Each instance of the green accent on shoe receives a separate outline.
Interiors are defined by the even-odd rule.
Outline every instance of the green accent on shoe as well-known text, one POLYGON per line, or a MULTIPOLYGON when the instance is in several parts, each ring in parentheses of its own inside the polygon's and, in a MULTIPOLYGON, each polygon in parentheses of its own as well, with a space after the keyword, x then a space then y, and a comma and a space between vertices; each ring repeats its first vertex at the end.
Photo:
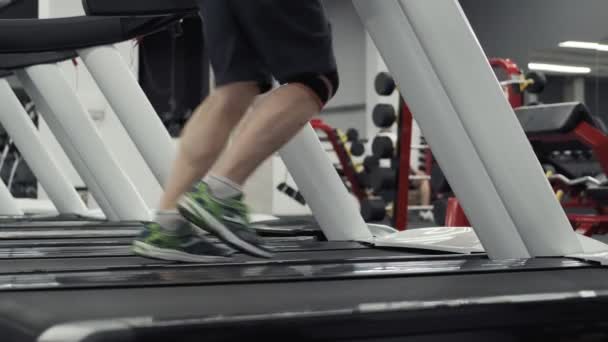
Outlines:
POLYGON ((178 208, 182 215, 198 227, 215 235, 230 246, 249 254, 260 257, 268 258, 272 257, 272 253, 264 247, 255 230, 251 228, 248 208, 243 201, 241 196, 228 199, 221 199, 214 196, 203 181, 193 187, 192 191, 185 194, 179 201, 178 208))
POLYGON ((149 223, 144 225, 144 228, 140 235, 136 238, 133 244, 133 252, 144 257, 173 261, 188 262, 206 262, 225 261, 227 257, 234 253, 232 250, 212 243, 205 238, 198 235, 187 225, 182 226, 176 231, 170 231, 165 229, 156 223, 149 223))

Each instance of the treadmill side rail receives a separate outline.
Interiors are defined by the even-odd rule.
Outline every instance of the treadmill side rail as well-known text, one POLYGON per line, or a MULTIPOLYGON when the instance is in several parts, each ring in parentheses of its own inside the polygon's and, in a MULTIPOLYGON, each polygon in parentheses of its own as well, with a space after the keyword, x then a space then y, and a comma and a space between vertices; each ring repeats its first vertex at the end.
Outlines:
POLYGON ((70 323, 53 326, 47 330, 38 338, 37 342, 132 342, 136 341, 135 335, 128 322, 119 320, 110 320, 106 321, 97 321, 70 323))

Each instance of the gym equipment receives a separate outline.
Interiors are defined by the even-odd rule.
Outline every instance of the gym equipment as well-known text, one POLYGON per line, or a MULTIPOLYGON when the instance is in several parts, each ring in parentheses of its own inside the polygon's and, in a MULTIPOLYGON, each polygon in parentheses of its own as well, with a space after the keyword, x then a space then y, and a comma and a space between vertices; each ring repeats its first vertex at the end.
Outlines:
MULTIPOLYGON (((79 195, 61 171, 46 149, 39 137, 37 129, 29 116, 23 108, 20 102, 11 89, 9 84, 4 78, 0 78, 0 102, 2 103, 0 111, 0 121, 8 134, 13 138, 16 146, 24 157, 28 165, 44 188, 60 214, 72 214, 86 216, 88 211, 82 202, 79 195)), ((72 52, 67 54, 50 54, 34 56, 30 54, 28 62, 53 62, 61 59, 74 57, 72 52)), ((0 62, 5 68, 11 61, 4 57, 0 57, 0 62)), ((106 208, 110 214, 108 218, 112 218, 112 212, 107 206, 106 208)), ((11 66, 18 66, 11 63, 11 66)), ((101 195, 97 193, 102 200, 101 195)))
POLYGON ((539 94, 543 92, 546 86, 547 81, 546 77, 543 73, 535 71, 530 71, 525 76, 526 81, 530 81, 525 90, 533 94, 539 94))
POLYGON ((359 138, 359 134, 358 130, 352 128, 347 130, 346 135, 347 141, 350 142, 350 146, 349 150, 351 155, 358 157, 363 156, 365 153, 365 146, 363 142, 359 138))
POLYGON ((0 11, 1 11, 16 3, 18 1, 16 0, 0 0, 0 11))
POLYGON ((301 193, 292 187, 287 184, 288 183, 282 182, 284 183, 281 183, 277 186, 277 190, 283 193, 294 200, 302 205, 306 205, 306 202, 304 198, 301 193))
POLYGON ((385 72, 380 72, 377 76, 375 80, 375 89, 378 95, 383 96, 390 96, 395 91, 396 87, 395 81, 390 74, 385 72))
POLYGON ((357 180, 360 186, 364 189, 366 189, 370 187, 370 176, 368 172, 364 170, 363 172, 358 172, 356 175, 357 180))
POLYGON ((365 153, 365 146, 362 142, 358 141, 357 142, 351 143, 350 149, 350 153, 354 156, 359 157, 363 156, 365 153))
MULTIPOLYGON (((356 171, 351 158, 345 146, 340 133, 335 129, 319 119, 311 120, 310 124, 313 129, 324 133, 331 144, 333 149, 339 160, 343 175, 350 184, 350 191, 360 200, 366 197, 365 193, 358 182, 356 175, 357 171, 356 171)), ((324 162, 328 161, 325 154, 324 162)), ((317 137, 314 138, 318 141, 317 137)))
POLYGON ((360 139, 359 131, 355 129, 351 128, 347 130, 346 135, 349 142, 355 142, 360 140, 359 137, 360 139))
POLYGON ((385 200, 381 198, 375 198, 373 199, 367 199, 361 202, 361 212, 362 216, 366 222, 377 222, 381 221, 385 219, 387 215, 392 215, 392 206, 389 206, 385 200))
POLYGON ((388 168, 384 168, 380 167, 373 171, 370 176, 370 185, 376 194, 377 193, 390 189, 396 189, 397 175, 394 169, 388 168))
POLYGON ((595 214, 582 214, 578 212, 568 212, 568 218, 573 227, 580 233, 588 236, 605 233, 608 226, 608 218, 604 213, 608 204, 605 199, 607 191, 603 179, 597 179, 596 174, 608 174, 608 153, 605 146, 608 146, 608 137, 604 130, 603 124, 599 118, 592 115, 584 104, 576 102, 558 104, 523 107, 516 110, 517 115, 536 152, 543 164, 550 166, 553 174, 548 177, 552 184, 556 193, 563 192, 568 194, 568 199, 561 201, 563 206, 568 210, 576 208, 586 210, 592 209, 595 214))
MULTIPOLYGON (((539 72, 533 71, 524 75, 515 62, 509 59, 495 58, 488 60, 493 68, 498 68, 504 71, 509 78, 499 83, 506 89, 508 100, 513 108, 517 108, 524 105, 524 92, 535 95, 543 92, 547 82, 546 76, 539 72)), ((533 104, 538 102, 533 100, 533 104)))
MULTIPOLYGON (((416 230, 394 236, 371 238, 372 234, 359 215, 352 212, 352 201, 333 169, 312 128, 307 127, 280 152, 330 242, 286 239, 271 246, 277 254, 274 260, 257 260, 238 254, 222 263, 185 265, 138 259, 116 245, 89 247, 74 251, 48 245, 34 249, 21 260, 0 259, 0 300, 2 341, 74 342, 79 341, 194 341, 202 339, 233 341, 254 337, 261 340, 311 339, 330 340, 454 340, 481 341, 494 340, 515 341, 540 335, 544 338, 606 336, 602 313, 608 301, 606 270, 601 267, 602 256, 577 255, 576 259, 564 257, 575 253, 603 251, 604 245, 575 235, 562 235, 558 220, 546 219, 555 214, 546 202, 554 201, 552 191, 541 191, 523 206, 511 202, 521 198, 504 190, 510 184, 499 162, 482 152, 491 151, 514 162, 519 167, 511 179, 531 191, 546 185, 546 180, 533 173, 536 164, 526 158, 530 145, 520 144, 513 125, 505 124, 500 88, 481 96, 482 104, 455 90, 454 81, 462 82, 464 72, 482 90, 497 88, 493 76, 457 1, 354 0, 355 7, 406 95, 437 155, 476 229, 424 230, 416 240, 416 230), (446 254, 436 242, 473 235, 473 248, 459 248, 457 254, 446 254), (508 140, 512 155, 497 142, 481 141, 483 132, 502 141, 500 133, 516 136, 508 140), (409 245, 411 251, 372 249, 366 245, 409 245), (463 128, 465 121, 469 108, 477 119, 489 121, 463 128), (542 219, 535 223, 528 211, 535 211, 542 219), (538 244, 550 234, 554 236, 549 245, 538 244), (538 236, 523 232, 525 227, 537 231, 538 236), (443 57, 452 63, 429 63, 443 57), (490 123, 497 120, 503 131, 490 123), (439 26, 436 13, 443 13, 439 26), (581 244, 579 251, 568 244, 581 244), (452 70, 438 69, 446 64, 452 70)), ((163 7, 168 16, 153 20, 171 22, 181 12, 170 5, 184 5, 184 0, 147 1, 87 0, 103 7, 106 13, 119 16, 122 25, 163 7)), ((5 248, 5 256, 24 251, 23 247, 38 244, 39 240, 18 239, 0 242, 21 247, 5 248)), ((0 20, 0 47, 4 47, 2 33, 6 32, 0 20)), ((78 17, 88 29, 91 23, 78 17)), ((32 20, 23 27, 37 26, 32 20)))
POLYGON ((381 159, 393 158, 395 154, 395 148, 396 140, 393 136, 387 135, 379 135, 374 138, 372 145, 372 151, 374 156, 381 159))
POLYGON ((380 159, 374 156, 368 156, 364 158, 363 163, 364 170, 368 173, 372 172, 376 169, 380 167, 380 159))
POLYGON ((384 129, 389 128, 394 125, 397 120, 396 112, 394 106, 389 104, 379 104, 374 107, 372 116, 374 124, 378 127, 384 129))

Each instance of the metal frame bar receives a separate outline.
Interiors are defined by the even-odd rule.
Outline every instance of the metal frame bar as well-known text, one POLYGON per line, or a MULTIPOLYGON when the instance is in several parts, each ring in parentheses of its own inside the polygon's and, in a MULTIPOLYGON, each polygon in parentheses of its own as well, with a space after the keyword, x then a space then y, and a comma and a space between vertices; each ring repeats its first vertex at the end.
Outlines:
POLYGON ((112 45, 103 46, 79 50, 78 53, 117 116, 160 185, 165 186, 171 171, 171 166, 176 154, 175 148, 172 139, 155 110, 117 49, 112 45))
MULTIPOLYGON (((355 7, 396 81, 405 100, 425 135, 425 137, 446 177, 455 190, 470 218, 480 240, 491 258, 496 259, 528 258, 530 254, 518 231, 463 124, 424 49, 398 0, 369 1, 365 0, 353 0, 355 7)), ((455 14, 447 12, 442 14, 442 18, 455 14)))
POLYGON ((58 64, 35 65, 16 72, 16 73, 27 92, 34 101, 43 117, 95 199, 109 220, 147 220, 151 219, 151 214, 144 201, 110 152, 106 147, 93 121, 60 70, 58 64))
POLYGON ((316 133, 310 125, 306 125, 293 139, 280 150, 279 154, 311 209, 316 219, 328 240, 361 241, 371 241, 373 236, 360 214, 356 198, 349 193, 324 149, 316 133))
POLYGON ((355 5, 389 66, 416 118, 425 133, 439 163, 453 187, 486 250, 492 258, 538 256, 560 256, 583 252, 583 247, 574 233, 545 176, 525 134, 507 101, 478 41, 457 0, 426 1, 404 0, 376 1, 354 0, 355 5), (475 85, 475 92, 470 91, 471 87, 462 87, 463 78, 475 85), (442 14, 441 24, 437 24, 437 12, 442 14))
POLYGON ((412 131, 413 123, 413 116, 407 104, 402 100, 400 100, 399 130, 397 154, 399 162, 397 185, 397 193, 395 197, 394 218, 395 228, 401 231, 407 230, 409 213, 408 209, 409 203, 409 190, 410 182, 414 177, 410 176, 412 131))
MULTIPOLYGON (((424 2, 408 0, 399 0, 403 9, 452 103, 507 211, 514 223, 531 256, 558 256, 583 252, 582 246, 571 227, 561 206, 557 200, 538 160, 522 128, 506 98, 486 57, 464 13, 456 0, 430 1, 424 2), (474 91, 462 85, 463 78, 476 85, 474 91), (442 24, 437 26, 437 13, 442 13, 442 24)), ((470 209, 464 206, 469 218, 473 221, 470 209)))
POLYGON ((351 191, 357 198, 360 201, 364 200, 367 196, 357 180, 355 170, 351 158, 340 139, 335 129, 320 119, 315 119, 311 121, 311 125, 315 131, 322 131, 327 137, 330 142, 343 170, 344 175, 350 184, 351 191))
POLYGON ((30 168, 48 195, 59 213, 68 214, 87 215, 88 211, 74 187, 63 173, 43 144, 36 127, 25 111, 20 102, 12 90, 6 79, 0 79, 0 121, 7 133, 11 137, 30 168))

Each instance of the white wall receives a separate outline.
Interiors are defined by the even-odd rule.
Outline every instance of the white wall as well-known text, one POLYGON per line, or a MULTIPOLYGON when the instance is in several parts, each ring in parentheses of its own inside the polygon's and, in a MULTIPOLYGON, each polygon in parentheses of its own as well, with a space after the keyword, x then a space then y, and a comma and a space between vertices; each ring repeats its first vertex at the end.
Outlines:
MULTIPOLYGON (((161 189, 138 152, 107 102, 81 61, 79 60, 76 67, 71 61, 60 63, 66 78, 76 91, 85 106, 93 117, 106 144, 142 195, 148 205, 155 208, 161 193, 161 189)), ((76 16, 84 13, 80 0, 39 0, 39 18, 46 18, 76 16)), ((40 128, 43 141, 50 147, 52 152, 76 186, 83 186, 82 182, 46 125, 42 122, 40 128)), ((126 42, 118 45, 120 51, 127 62, 131 66, 133 73, 137 75, 138 69, 138 51, 132 42, 126 42)))
POLYGON ((324 4, 333 29, 335 53, 341 80, 340 87, 337 94, 328 104, 321 117, 331 126, 345 130, 351 128, 358 129, 363 137, 366 136, 366 129, 365 118, 367 113, 365 108, 366 94, 366 76, 365 72, 366 50, 365 33, 364 28, 350 0, 325 0, 324 4))

